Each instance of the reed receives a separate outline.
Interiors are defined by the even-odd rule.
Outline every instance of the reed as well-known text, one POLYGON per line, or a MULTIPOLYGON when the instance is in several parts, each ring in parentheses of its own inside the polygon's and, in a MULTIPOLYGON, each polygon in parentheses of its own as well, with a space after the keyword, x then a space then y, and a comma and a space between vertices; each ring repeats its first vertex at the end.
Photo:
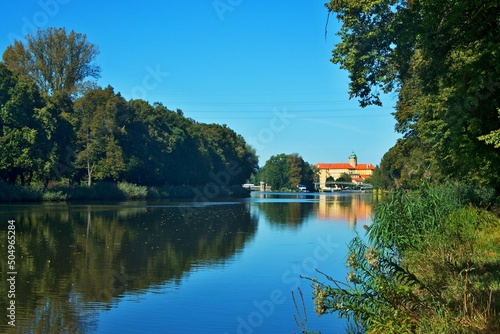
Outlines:
POLYGON ((368 239, 358 236, 351 241, 346 265, 350 269, 346 282, 337 281, 323 272, 324 283, 312 278, 317 314, 335 313, 352 321, 368 333, 483 333, 500 332, 500 219, 484 208, 490 208, 495 199, 494 192, 487 189, 476 189, 459 184, 437 187, 426 187, 415 192, 398 192, 391 195, 390 199, 376 206, 374 222, 368 229, 368 239))

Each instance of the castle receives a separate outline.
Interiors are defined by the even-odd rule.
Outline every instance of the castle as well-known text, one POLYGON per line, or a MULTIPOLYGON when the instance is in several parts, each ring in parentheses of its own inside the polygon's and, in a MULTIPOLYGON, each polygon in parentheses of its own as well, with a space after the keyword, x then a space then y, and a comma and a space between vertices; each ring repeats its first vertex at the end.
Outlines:
POLYGON ((350 175, 353 183, 360 183, 371 177, 375 168, 374 164, 357 164, 357 155, 353 152, 349 157, 349 163, 317 163, 314 165, 317 169, 318 177, 320 185, 325 185, 327 178, 331 176, 336 181, 342 174, 346 174, 350 175))

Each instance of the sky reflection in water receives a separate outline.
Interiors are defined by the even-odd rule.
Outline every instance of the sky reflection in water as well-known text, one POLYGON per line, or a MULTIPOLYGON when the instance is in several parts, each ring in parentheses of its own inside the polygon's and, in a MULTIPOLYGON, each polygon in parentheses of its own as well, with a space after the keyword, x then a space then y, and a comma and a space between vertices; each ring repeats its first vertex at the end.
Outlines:
MULTIPOLYGON (((292 291, 302 290, 308 314, 308 329, 332 333, 344 332, 345 322, 333 315, 320 317, 314 315, 310 283, 299 275, 320 278, 315 269, 319 269, 340 280, 345 280, 346 244, 362 226, 371 222, 373 199, 371 194, 258 194, 241 201, 203 203, 177 202, 132 202, 105 205, 101 204, 75 205, 57 204, 0 206, 1 220, 16 219, 18 270, 16 290, 16 329, 24 332, 121 333, 254 333, 301 332, 293 320, 296 312, 291 296, 292 291)), ((6 229, 0 232, 2 240, 6 240, 6 229)), ((6 259, 6 246, 2 245, 2 256, 6 259)), ((16 332, 3 324, 2 330, 16 332)), ((6 302, 2 300, 0 306, 5 310, 6 302)))

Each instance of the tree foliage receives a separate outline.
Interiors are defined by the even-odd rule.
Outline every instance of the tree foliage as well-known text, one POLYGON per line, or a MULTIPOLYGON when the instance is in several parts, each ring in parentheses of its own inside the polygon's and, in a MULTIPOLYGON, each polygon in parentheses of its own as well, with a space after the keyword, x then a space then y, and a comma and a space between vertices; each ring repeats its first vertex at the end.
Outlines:
POLYGON ((76 156, 76 166, 85 168, 87 172, 87 185, 92 185, 92 176, 97 180, 104 180, 108 178, 116 180, 125 168, 125 163, 123 157, 123 149, 118 143, 118 138, 123 131, 118 123, 119 117, 125 113, 126 101, 120 96, 115 94, 112 87, 108 87, 105 89, 97 89, 87 91, 84 96, 75 102, 75 116, 77 144, 80 148, 76 156))
POLYGON ((304 161, 302 157, 297 153, 287 154, 282 153, 271 157, 260 170, 257 178, 265 182, 272 187, 273 190, 292 189, 296 189, 300 185, 304 185, 309 189, 313 188, 313 182, 314 173, 312 165, 304 161))
POLYGON ((100 67, 93 63, 99 52, 98 47, 86 40, 86 35, 70 31, 68 34, 65 28, 48 28, 26 36, 26 43, 16 40, 13 45, 7 47, 3 55, 3 60, 9 69, 18 74, 32 78, 43 92, 51 95, 58 91, 63 91, 68 94, 74 94, 79 85, 83 84, 86 78, 98 78, 100 73, 100 67))
POLYGON ((48 186, 51 181, 61 181, 91 185, 94 181, 121 181, 150 186, 204 185, 212 182, 221 187, 244 183, 257 169, 258 160, 254 149, 245 142, 244 138, 225 125, 200 123, 185 117, 180 110, 172 111, 159 102, 151 104, 142 100, 126 100, 110 86, 103 88, 94 85, 78 91, 85 79, 98 77, 100 70, 93 62, 98 52, 97 48, 86 40, 85 35, 60 29, 50 28, 27 36, 27 45, 16 40, 3 54, 4 63, 0 63, 0 164, 0 180, 12 183, 28 184, 33 180, 48 186))
POLYGON ((346 173, 344 173, 338 177, 335 181, 344 182, 352 182, 352 178, 350 174, 346 173))
POLYGON ((485 0, 473 1, 466 0, 437 2, 432 0, 412 1, 390 0, 360 1, 348 0, 330 1, 326 6, 343 23, 339 33, 341 40, 333 51, 332 61, 349 71, 349 96, 359 99, 361 106, 381 105, 380 93, 397 92, 398 98, 395 114, 396 128, 403 136, 387 157, 392 159, 381 164, 382 173, 390 176, 395 187, 418 184, 422 178, 433 181, 467 179, 479 184, 500 187, 500 158, 493 145, 489 145, 500 127, 497 111, 499 106, 500 74, 500 24, 498 20, 500 9, 498 2, 485 0))
MULTIPOLYGON (((499 129, 492 131, 488 134, 480 136, 478 139, 483 140, 488 144, 490 144, 494 145, 495 148, 500 148, 500 129, 499 129)), ((500 119, 500 108, 498 109, 499 117, 500 119)))
POLYGON ((8 183, 15 183, 19 176, 20 184, 30 183, 36 170, 44 170, 47 151, 50 145, 45 127, 46 123, 45 115, 40 110, 43 104, 40 94, 34 84, 27 80, 20 79, 0 63, 0 174, 8 183))

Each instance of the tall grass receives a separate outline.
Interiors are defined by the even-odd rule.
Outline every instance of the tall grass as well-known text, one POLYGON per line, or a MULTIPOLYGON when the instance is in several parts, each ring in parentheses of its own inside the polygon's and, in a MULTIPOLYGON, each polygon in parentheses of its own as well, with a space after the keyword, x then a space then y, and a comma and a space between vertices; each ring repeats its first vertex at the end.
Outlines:
POLYGON ((90 187, 79 185, 53 185, 46 190, 41 186, 24 187, 17 185, 7 184, 0 182, 0 202, 25 202, 48 201, 84 201, 107 200, 111 201, 157 199, 162 198, 175 199, 209 200, 227 197, 234 198, 248 197, 249 191, 238 185, 224 187, 219 189, 216 195, 209 194, 204 196, 205 187, 181 186, 147 187, 124 182, 114 183, 99 182, 90 187))
POLYGON ((447 185, 442 187, 426 188, 416 192, 399 192, 375 208, 375 219, 368 232, 368 242, 358 236, 350 244, 347 265, 350 269, 346 282, 340 282, 325 274, 326 282, 313 281, 317 314, 336 313, 351 320, 368 333, 483 333, 500 332, 500 219, 483 208, 490 206, 495 197, 491 191, 475 189, 462 185, 447 185))

